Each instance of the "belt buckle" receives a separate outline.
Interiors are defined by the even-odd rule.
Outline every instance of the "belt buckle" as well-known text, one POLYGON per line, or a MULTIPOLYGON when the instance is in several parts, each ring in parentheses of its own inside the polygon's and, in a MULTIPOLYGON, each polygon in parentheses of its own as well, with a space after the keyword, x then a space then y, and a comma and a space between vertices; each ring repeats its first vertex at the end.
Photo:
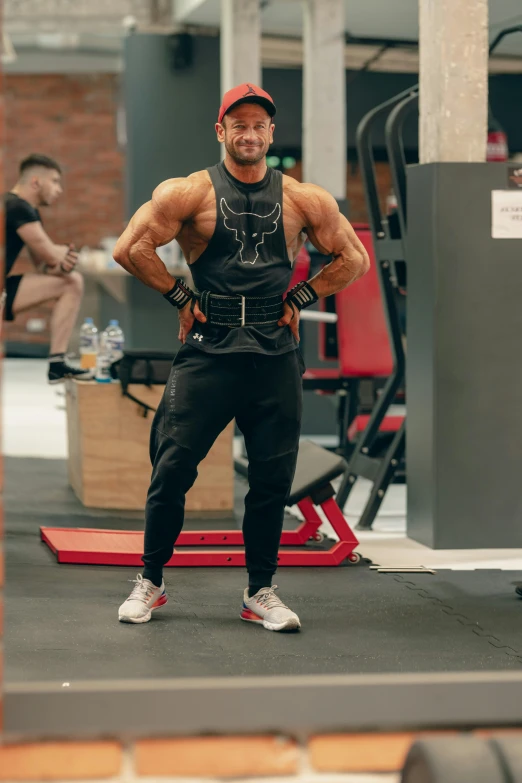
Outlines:
POLYGON ((240 326, 243 327, 245 326, 245 321, 246 301, 245 296, 241 295, 240 294, 241 302, 241 322, 240 326))

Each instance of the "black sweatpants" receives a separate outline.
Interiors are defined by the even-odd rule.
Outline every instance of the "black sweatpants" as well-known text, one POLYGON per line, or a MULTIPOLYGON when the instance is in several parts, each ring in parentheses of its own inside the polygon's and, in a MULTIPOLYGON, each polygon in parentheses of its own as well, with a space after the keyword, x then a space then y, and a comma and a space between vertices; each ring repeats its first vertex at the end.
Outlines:
POLYGON ((153 472, 147 499, 145 521, 144 577, 160 584, 163 567, 172 556, 174 545, 183 525, 185 496, 196 480, 198 464, 206 455, 218 436, 234 417, 244 437, 249 461, 249 491, 246 497, 243 530, 249 583, 256 585, 268 584, 276 569, 285 505, 290 492, 296 465, 302 409, 302 374, 304 367, 299 349, 276 356, 251 353, 207 354, 185 343, 180 349, 175 359, 163 397, 152 424, 150 450, 153 472))

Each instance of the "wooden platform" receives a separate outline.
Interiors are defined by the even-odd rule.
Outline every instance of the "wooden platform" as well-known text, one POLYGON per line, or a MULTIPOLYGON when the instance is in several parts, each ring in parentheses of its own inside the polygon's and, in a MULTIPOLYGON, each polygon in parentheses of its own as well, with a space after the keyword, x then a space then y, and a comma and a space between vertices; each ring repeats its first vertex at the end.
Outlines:
MULTIPOLYGON (((128 510, 144 510, 151 473, 149 454, 149 436, 153 413, 145 418, 137 405, 122 395, 119 383, 102 384, 69 380, 66 385, 69 458, 68 463, 70 483, 81 502, 88 507, 128 510)), ((200 464, 198 480, 186 496, 186 511, 232 512, 234 475, 232 451, 233 422, 218 439, 204 461, 200 464)), ((141 385, 128 387, 131 393, 153 407, 157 407, 163 393, 164 386, 145 387, 141 385)))

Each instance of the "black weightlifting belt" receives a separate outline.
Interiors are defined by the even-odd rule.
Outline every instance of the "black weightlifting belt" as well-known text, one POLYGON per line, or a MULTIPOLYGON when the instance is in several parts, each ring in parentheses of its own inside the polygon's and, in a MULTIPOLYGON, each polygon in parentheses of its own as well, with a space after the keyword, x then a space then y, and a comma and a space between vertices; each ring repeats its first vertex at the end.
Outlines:
POLYGON ((208 324, 236 328, 243 326, 253 326, 278 323, 283 311, 283 299, 282 295, 269 297, 247 297, 240 295, 224 295, 214 294, 209 291, 204 291, 197 294, 199 308, 207 318, 208 324))

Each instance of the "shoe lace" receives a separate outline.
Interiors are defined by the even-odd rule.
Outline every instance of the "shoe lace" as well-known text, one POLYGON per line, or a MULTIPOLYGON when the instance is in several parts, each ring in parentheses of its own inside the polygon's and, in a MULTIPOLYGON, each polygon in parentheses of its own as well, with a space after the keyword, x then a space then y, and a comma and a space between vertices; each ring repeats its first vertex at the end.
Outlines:
POLYGON ((145 602, 150 598, 155 588, 150 582, 145 582, 141 574, 138 574, 136 580, 128 580, 136 584, 130 595, 128 600, 139 600, 145 602))
POLYGON ((264 589, 263 591, 260 591, 259 597, 256 598, 256 601, 267 609, 278 608, 282 608, 289 609, 274 592, 278 589, 277 585, 272 586, 274 587, 264 589))

